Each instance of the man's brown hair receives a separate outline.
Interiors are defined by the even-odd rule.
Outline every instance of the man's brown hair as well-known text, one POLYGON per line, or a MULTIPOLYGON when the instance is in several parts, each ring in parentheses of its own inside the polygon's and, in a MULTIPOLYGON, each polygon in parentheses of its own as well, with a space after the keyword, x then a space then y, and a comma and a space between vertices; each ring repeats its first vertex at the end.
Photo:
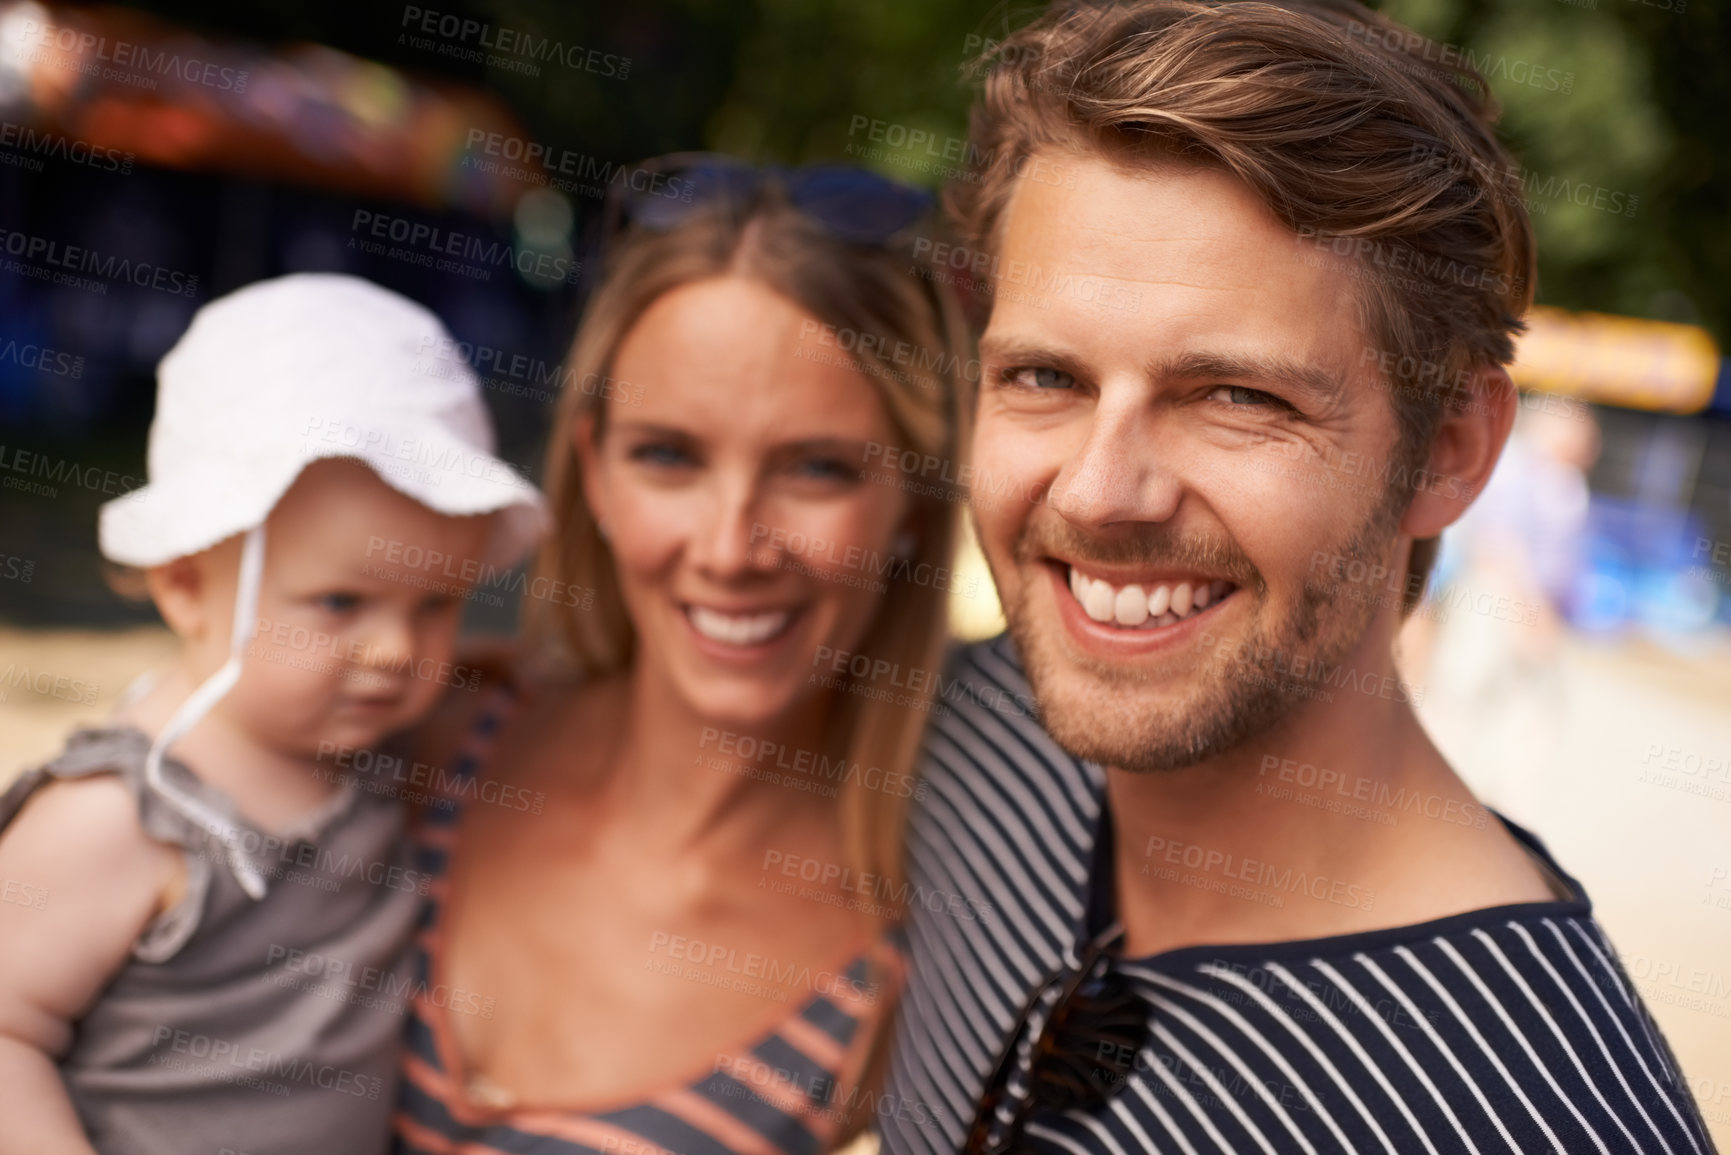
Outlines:
MULTIPOLYGON (((1116 3, 1057 1, 1048 12, 995 46, 980 63, 987 75, 971 121, 970 176, 945 190, 950 214, 975 250, 994 250, 1004 212, 1019 176, 1037 151, 1102 155, 1129 164, 1198 163, 1223 168, 1248 184, 1280 220, 1325 251, 1350 258, 1360 275, 1362 323, 1402 432, 1390 468, 1390 486, 1404 486, 1426 462, 1444 407, 1470 402, 1465 387, 1475 369, 1507 364, 1533 291, 1534 247, 1516 165, 1492 132, 1498 109, 1484 80, 1458 49, 1431 41, 1349 0, 1130 0, 1116 3)), ((1435 538, 1413 543, 1404 612, 1415 606, 1437 550, 1435 538)))

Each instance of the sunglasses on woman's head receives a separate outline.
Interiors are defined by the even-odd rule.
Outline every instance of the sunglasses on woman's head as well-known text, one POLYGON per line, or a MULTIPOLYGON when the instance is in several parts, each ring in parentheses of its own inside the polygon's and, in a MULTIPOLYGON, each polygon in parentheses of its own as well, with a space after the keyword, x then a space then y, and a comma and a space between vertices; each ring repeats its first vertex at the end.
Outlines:
POLYGON ((1097 935, 1085 948, 1077 968, 1057 974, 1036 991, 1019 1018, 982 1097, 965 1146, 966 1155, 996 1155, 1019 1150, 1030 1114, 1038 1107, 1051 1110, 1092 1109, 1102 1105, 1123 1085, 1150 1033, 1147 1007, 1111 965, 1110 949, 1123 935, 1116 925, 1097 935), (1010 1087, 1018 1065, 1020 1037, 1056 987, 1060 991, 1032 1044, 1030 1064, 1019 1088, 1010 1087))
POLYGON ((655 231, 670 231, 702 212, 729 209, 744 216, 768 187, 780 191, 792 208, 837 239, 857 246, 890 247, 934 208, 932 195, 858 167, 834 164, 817 164, 799 167, 755 166, 722 154, 681 152, 636 165, 631 179, 618 184, 608 199, 606 235, 611 239, 626 223, 655 231))

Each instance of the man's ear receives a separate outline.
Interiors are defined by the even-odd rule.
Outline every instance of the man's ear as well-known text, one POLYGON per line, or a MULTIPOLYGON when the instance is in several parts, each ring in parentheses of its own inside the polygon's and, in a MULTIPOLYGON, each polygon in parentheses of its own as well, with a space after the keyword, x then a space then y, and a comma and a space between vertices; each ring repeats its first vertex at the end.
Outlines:
POLYGON ((183 640, 192 641, 202 638, 209 629, 208 591, 209 575, 198 556, 184 556, 146 570, 144 577, 149 594, 168 626, 183 640))
POLYGON ((1413 498, 1400 524, 1400 533, 1415 540, 1435 537, 1459 518, 1488 482, 1512 429, 1517 407, 1516 389, 1503 367, 1489 366, 1474 371, 1466 404, 1446 408, 1435 436, 1424 476, 1412 479, 1413 498))

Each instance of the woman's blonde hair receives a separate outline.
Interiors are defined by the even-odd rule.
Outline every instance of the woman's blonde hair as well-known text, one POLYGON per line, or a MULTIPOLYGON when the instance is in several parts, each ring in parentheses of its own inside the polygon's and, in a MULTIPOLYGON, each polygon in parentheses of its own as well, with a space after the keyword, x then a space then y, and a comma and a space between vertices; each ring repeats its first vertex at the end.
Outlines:
MULTIPOLYGON (((573 435, 581 419, 593 414, 595 440, 601 440, 610 407, 630 400, 631 383, 612 380, 612 365, 625 336, 654 300, 678 287, 725 275, 748 275, 802 308, 824 327, 808 335, 814 356, 845 358, 876 387, 903 449, 959 465, 963 416, 969 412, 967 328, 937 273, 908 248, 853 246, 829 234, 770 190, 745 212, 698 208, 689 219, 666 231, 631 229, 611 246, 604 278, 590 298, 568 358, 547 450, 545 486, 556 516, 555 530, 536 559, 536 588, 583 590, 581 610, 553 598, 531 600, 524 616, 531 637, 557 645, 559 658, 581 676, 607 675, 630 666, 636 641, 611 554, 586 500, 573 435)), ((874 891, 893 906, 905 895, 901 866, 902 830, 931 692, 903 693, 905 684, 934 685, 935 676, 908 678, 906 672, 938 670, 947 638, 945 590, 935 583, 888 579, 889 589, 849 667, 867 669, 865 679, 833 674, 830 662, 813 671, 837 679, 831 751, 846 754, 839 801, 845 845, 853 868, 879 876, 874 891), (873 694, 872 671, 903 670, 894 695, 873 694)), ((915 556, 893 560, 887 578, 949 572, 956 540, 956 501, 919 494, 909 501, 915 556)))

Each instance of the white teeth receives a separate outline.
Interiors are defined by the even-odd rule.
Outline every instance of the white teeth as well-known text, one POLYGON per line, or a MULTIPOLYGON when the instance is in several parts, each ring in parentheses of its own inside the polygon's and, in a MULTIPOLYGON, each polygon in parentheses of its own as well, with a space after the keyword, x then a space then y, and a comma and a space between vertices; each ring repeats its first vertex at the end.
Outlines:
POLYGON ((1124 628, 1156 628, 1173 624, 1220 601, 1235 588, 1230 582, 1183 582, 1155 585, 1150 588, 1136 583, 1117 588, 1102 580, 1091 578, 1070 567, 1069 583, 1072 594, 1091 620, 1102 623, 1113 623, 1124 628))
POLYGON ((1172 613, 1181 618, 1187 615, 1192 607, 1192 585, 1186 582, 1177 584, 1172 593, 1170 608, 1172 613))
POLYGON ((689 611, 689 619, 700 634, 709 639, 733 645, 744 646, 760 643, 780 632, 791 616, 788 611, 776 611, 752 615, 730 615, 699 606, 692 606, 689 611))
POLYGON ((1111 586, 1103 581, 1090 581, 1085 589, 1082 604, 1085 611, 1092 620, 1099 622, 1106 622, 1113 619, 1115 608, 1115 597, 1111 586))
POLYGON ((1149 596, 1149 614, 1154 617, 1158 617, 1166 613, 1170 605, 1171 597, 1171 588, 1165 585, 1157 585, 1149 596))

